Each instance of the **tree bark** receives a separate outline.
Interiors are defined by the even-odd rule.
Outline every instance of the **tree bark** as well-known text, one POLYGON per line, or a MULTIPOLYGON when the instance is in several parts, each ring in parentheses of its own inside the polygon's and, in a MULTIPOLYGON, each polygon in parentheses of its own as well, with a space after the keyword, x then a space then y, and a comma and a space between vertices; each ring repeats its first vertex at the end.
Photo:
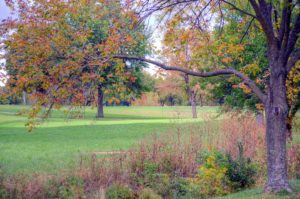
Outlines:
POLYGON ((287 165, 286 150, 287 130, 288 106, 286 94, 286 78, 287 74, 283 65, 279 63, 269 67, 273 70, 270 76, 270 82, 268 90, 268 96, 265 104, 266 114, 266 131, 267 153, 267 163, 268 173, 267 171, 268 179, 265 186, 265 192, 272 192, 276 193, 284 190, 289 192, 293 192, 288 181, 287 165))
POLYGON ((102 88, 101 84, 100 86, 99 84, 97 89, 98 91, 97 106, 97 113, 96 118, 102 118, 104 117, 103 106, 103 100, 104 94, 102 88))

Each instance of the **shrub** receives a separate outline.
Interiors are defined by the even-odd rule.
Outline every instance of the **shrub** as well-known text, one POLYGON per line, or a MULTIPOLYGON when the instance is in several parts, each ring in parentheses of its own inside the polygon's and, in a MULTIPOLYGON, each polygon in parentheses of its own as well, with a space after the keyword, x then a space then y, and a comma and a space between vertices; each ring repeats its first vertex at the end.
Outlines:
POLYGON ((223 164, 223 159, 225 160, 224 156, 219 156, 218 157, 219 153, 214 152, 206 158, 204 163, 199 167, 197 176, 193 179, 192 179, 191 183, 197 186, 198 186, 200 196, 201 195, 209 196, 220 195, 224 195, 230 193, 230 183, 228 178, 226 174, 227 170, 226 164, 223 164))
POLYGON ((84 198, 85 193, 84 190, 84 182, 81 178, 75 177, 70 177, 66 179, 59 188, 59 198, 69 199, 78 198, 84 198))
POLYGON ((171 187, 173 195, 172 199, 173 198, 181 198, 187 196, 189 192, 189 181, 185 178, 177 177, 173 177, 171 181, 171 187))
POLYGON ((148 188, 147 188, 143 190, 139 197, 139 199, 162 199, 162 197, 157 194, 152 190, 148 188))
POLYGON ((105 195, 106 197, 106 199, 135 199, 134 193, 133 192, 129 187, 117 184, 116 184, 114 185, 113 185, 107 190, 105 195))
POLYGON ((243 147, 242 143, 238 143, 238 149, 239 153, 238 157, 235 161, 232 157, 231 154, 227 154, 228 163, 226 175, 227 175, 231 183, 233 190, 238 190, 249 187, 255 183, 255 178, 257 171, 257 170, 254 164, 252 163, 250 158, 245 158, 243 152, 243 147))
POLYGON ((196 183, 206 184, 207 187, 202 187, 202 193, 209 194, 213 194, 222 195, 228 193, 228 191, 237 191, 247 187, 249 187, 255 183, 255 179, 257 172, 256 165, 252 162, 250 158, 244 157, 243 148, 242 143, 238 143, 238 155, 235 160, 230 153, 225 154, 221 152, 217 151, 206 151, 202 152, 198 159, 201 165, 198 172, 196 183), (222 186, 225 186, 223 191, 222 186))

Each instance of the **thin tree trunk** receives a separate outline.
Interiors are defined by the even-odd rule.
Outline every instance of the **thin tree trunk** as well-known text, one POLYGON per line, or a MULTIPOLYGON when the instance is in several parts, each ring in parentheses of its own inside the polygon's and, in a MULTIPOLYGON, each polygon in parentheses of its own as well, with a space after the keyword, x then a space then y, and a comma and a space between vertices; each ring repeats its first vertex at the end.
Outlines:
POLYGON ((190 101, 192 108, 192 116, 193 118, 197 118, 197 107, 196 100, 196 96, 194 91, 190 91, 190 101))
POLYGON ((98 118, 102 118, 104 117, 103 106, 103 100, 104 94, 102 88, 101 84, 100 86, 99 84, 97 89, 98 91, 97 106, 97 113, 96 117, 98 118))
POLYGON ((22 93, 23 105, 27 105, 27 94, 24 90, 22 93))
POLYGON ((283 190, 291 192, 292 190, 288 180, 286 151, 287 129, 288 106, 286 94, 286 74, 281 71, 283 67, 280 67, 280 65, 275 65, 278 67, 272 67, 273 71, 270 78, 270 81, 268 97, 266 104, 266 131, 267 151, 267 155, 268 179, 265 188, 265 192, 278 192, 283 190))
POLYGON ((189 81, 189 76, 185 74, 184 77, 185 82, 186 86, 186 93, 188 97, 190 105, 191 105, 192 109, 192 116, 193 118, 197 118, 197 110, 196 95, 194 91, 190 88, 189 81))
POLYGON ((261 111, 257 111, 256 114, 256 122, 259 126, 263 126, 265 122, 264 119, 265 121, 264 113, 261 111))

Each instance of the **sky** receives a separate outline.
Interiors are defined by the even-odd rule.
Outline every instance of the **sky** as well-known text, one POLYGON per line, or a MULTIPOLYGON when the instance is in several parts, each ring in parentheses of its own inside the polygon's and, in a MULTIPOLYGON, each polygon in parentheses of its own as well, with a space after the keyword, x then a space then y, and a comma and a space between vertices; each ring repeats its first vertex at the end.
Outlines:
POLYGON ((11 16, 11 14, 10 10, 6 5, 4 0, 0 0, 0 19, 1 21, 6 18, 10 16, 11 16))
MULTIPOLYGON (((11 14, 10 10, 6 5, 4 0, 0 0, 0 21, 1 21, 6 18, 10 16, 11 16, 11 14)), ((0 81, 0 86, 4 86, 4 83, 0 81)), ((0 64, 4 62, 5 61, 0 59, 0 64)), ((0 75, 1 73, 2 72, 4 71, 1 71, 1 68, 0 70, 0 75)), ((1 50, 0 53, 2 53, 1 50)))

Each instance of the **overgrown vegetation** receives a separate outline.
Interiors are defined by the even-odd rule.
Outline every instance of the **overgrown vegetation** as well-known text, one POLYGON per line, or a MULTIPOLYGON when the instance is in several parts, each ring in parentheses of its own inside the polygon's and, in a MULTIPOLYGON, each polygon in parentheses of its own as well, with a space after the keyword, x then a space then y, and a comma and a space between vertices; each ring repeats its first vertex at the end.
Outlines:
MULTIPOLYGON (((76 169, 59 173, 55 175, 42 174, 12 175, 1 175, 0 192, 3 198, 99 198, 103 197, 110 198, 148 198, 152 199, 167 198, 204 198, 225 195, 258 185, 261 186, 265 177, 266 167, 256 167, 264 161, 265 154, 261 154, 264 140, 263 133, 263 126, 257 126, 256 119, 249 114, 244 115, 233 115, 225 117, 221 120, 211 120, 208 114, 205 122, 200 125, 196 123, 183 127, 172 128, 170 133, 155 135, 142 141, 136 146, 124 151, 108 155, 100 154, 92 154, 89 159, 83 156, 76 169)), ((289 174, 291 178, 296 178, 299 174, 297 159, 299 155, 299 146, 296 141, 291 141, 288 151, 289 163, 289 174)))

